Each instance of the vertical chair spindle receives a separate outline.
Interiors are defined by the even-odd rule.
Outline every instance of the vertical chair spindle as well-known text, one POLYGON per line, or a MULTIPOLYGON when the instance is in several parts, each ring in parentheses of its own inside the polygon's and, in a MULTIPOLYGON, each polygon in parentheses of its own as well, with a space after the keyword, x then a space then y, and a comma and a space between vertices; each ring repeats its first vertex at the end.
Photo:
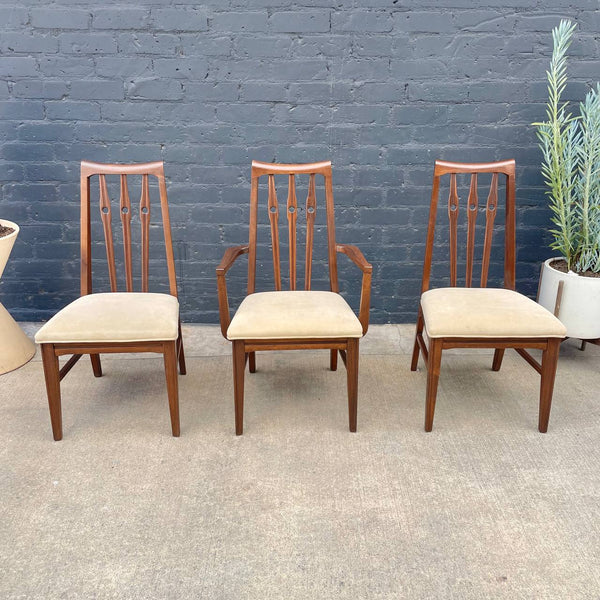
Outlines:
POLYGON ((457 282, 457 226, 459 207, 459 199, 457 191, 456 173, 451 173, 450 178, 450 189, 448 201, 448 213, 450 226, 449 231, 450 259, 450 278, 451 286, 456 286, 457 282))
POLYGON ((110 284, 112 293, 117 291, 116 264, 115 266, 114 247, 111 220, 111 210, 110 199, 108 193, 105 176, 102 173, 99 177, 100 199, 100 210, 104 233, 110 284))
POLYGON ((271 230, 272 246, 275 286, 275 290, 280 291, 281 289, 281 272, 280 263, 279 242, 278 221, 279 215, 276 191, 274 179, 274 175, 270 174, 268 177, 268 204, 269 218, 271 230))
POLYGON ((120 174, 120 217, 122 224, 125 268, 126 284, 126 288, 127 292, 133 292, 132 254, 131 229, 131 205, 128 191, 127 178, 126 174, 120 174))
POLYGON ((497 209, 497 195, 498 173, 493 173, 486 206, 486 221, 482 264, 481 275, 481 287, 486 287, 487 283, 494 224, 497 209))
POLYGON ((295 184, 295 176, 290 173, 289 180, 287 206, 288 232, 289 246, 289 262, 290 290, 296 290, 296 232, 297 210, 297 204, 295 184))
POLYGON ((150 201, 148 175, 143 173, 142 178, 142 183, 140 203, 141 236, 142 248, 142 292, 148 292, 149 286, 149 250, 150 216, 150 201))
POLYGON ((305 267, 305 290, 311 290, 311 284, 312 259, 314 230, 314 226, 316 215, 316 197, 315 174, 311 173, 309 177, 309 182, 308 193, 306 203, 306 219, 307 223, 306 228, 306 244, 305 267))
POLYGON ((478 209, 477 178, 477 173, 471 175, 471 181, 469 195, 467 205, 467 219, 468 223, 467 244, 466 273, 466 287, 472 287, 472 278, 474 257, 475 241, 475 232, 478 209))

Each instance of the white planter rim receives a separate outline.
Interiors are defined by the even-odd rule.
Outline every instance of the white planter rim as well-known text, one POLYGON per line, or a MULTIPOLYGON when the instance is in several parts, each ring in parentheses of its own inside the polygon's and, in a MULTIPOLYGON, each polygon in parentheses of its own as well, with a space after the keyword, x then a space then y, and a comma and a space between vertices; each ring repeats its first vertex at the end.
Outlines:
POLYGON ((15 223, 11 221, 3 219, 0 219, 0 225, 7 227, 13 228, 14 230, 12 233, 6 236, 0 237, 0 240, 9 240, 17 236, 19 232, 19 226, 15 223))
POLYGON ((551 263, 557 260, 567 260, 562 256, 555 256, 557 257, 552 257, 544 261, 544 265, 553 271, 563 276, 568 277, 574 277, 592 281, 596 279, 600 281, 600 277, 593 277, 585 276, 570 270, 566 272, 557 269, 552 266, 551 263))

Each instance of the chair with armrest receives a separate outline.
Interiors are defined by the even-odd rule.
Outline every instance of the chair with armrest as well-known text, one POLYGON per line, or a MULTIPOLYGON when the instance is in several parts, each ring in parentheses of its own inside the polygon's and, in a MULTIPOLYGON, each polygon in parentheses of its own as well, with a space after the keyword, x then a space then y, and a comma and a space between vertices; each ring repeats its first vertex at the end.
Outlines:
POLYGON ((560 344, 566 334, 566 328, 555 316, 532 300, 515 291, 516 250, 515 195, 515 160, 501 162, 468 164, 439 161, 435 163, 421 293, 411 369, 415 371, 421 353, 427 368, 425 431, 432 431, 442 353, 445 348, 495 348, 492 367, 495 372, 500 369, 505 349, 514 348, 541 376, 538 429, 541 433, 547 431, 560 344), (450 287, 429 289, 431 276, 436 220, 441 180, 449 176, 448 216, 450 287), (506 177, 505 231, 504 236, 504 288, 487 288, 495 218, 498 210, 498 177, 506 177), (470 175, 470 187, 465 209, 467 237, 465 287, 457 287, 459 197, 456 177, 470 175), (475 262, 476 221, 480 209, 478 199, 478 177, 489 177, 491 181, 485 209, 485 226, 483 234, 480 287, 473 287, 473 273, 475 262), (542 351, 541 364, 526 350, 534 348, 542 351), (424 331, 429 339, 429 346, 425 343, 424 331))
POLYGON ((173 437, 180 435, 177 364, 182 375, 186 372, 178 303, 175 267, 163 164, 159 162, 127 165, 103 164, 81 161, 81 296, 57 313, 36 334, 36 342, 40 343, 54 440, 63 439, 60 382, 84 353, 90 355, 93 372, 96 377, 102 377, 100 354, 109 353, 153 352, 163 354, 173 437), (155 177, 158 183, 169 287, 169 293, 149 293, 150 235, 150 177, 155 177), (94 176, 98 176, 100 213, 103 228, 111 293, 92 293, 92 259, 90 193, 90 182, 94 176), (119 214, 122 226, 126 291, 118 292, 111 205, 106 179, 111 176, 119 178, 120 190, 119 214), (141 292, 133 292, 134 279, 132 253, 132 234, 131 221, 134 216, 129 194, 128 176, 141 176, 141 196, 139 208, 141 231, 141 292), (72 355, 63 367, 59 368, 60 355, 72 355))
POLYGON ((370 288, 372 268, 357 247, 349 245, 336 244, 331 163, 325 162, 306 164, 272 164, 253 161, 251 177, 249 244, 227 249, 217 270, 217 277, 221 330, 224 337, 232 342, 235 416, 235 428, 237 436, 243 433, 244 375, 246 361, 252 374, 256 369, 255 352, 269 350, 330 349, 330 370, 336 370, 338 352, 346 366, 350 431, 356 431, 359 339, 367 332, 369 320, 370 288), (266 178, 268 187, 268 214, 271 237, 275 290, 255 293, 257 273, 258 192, 260 178, 266 178), (311 289, 311 281, 317 198, 317 175, 324 180, 329 280, 329 291, 316 291, 311 289), (337 262, 337 253, 344 253, 362 272, 361 298, 358 318, 339 293, 337 262), (278 203, 275 184, 276 176, 288 180, 288 191, 286 208, 289 249, 289 290, 282 290, 282 280, 278 220, 280 207, 278 203), (237 258, 244 254, 248 255, 247 295, 232 319, 230 315, 225 275, 237 258), (299 209, 296 196, 296 179, 297 175, 308 176, 308 190, 305 212, 306 224, 304 274, 304 290, 297 289, 297 225, 299 209))

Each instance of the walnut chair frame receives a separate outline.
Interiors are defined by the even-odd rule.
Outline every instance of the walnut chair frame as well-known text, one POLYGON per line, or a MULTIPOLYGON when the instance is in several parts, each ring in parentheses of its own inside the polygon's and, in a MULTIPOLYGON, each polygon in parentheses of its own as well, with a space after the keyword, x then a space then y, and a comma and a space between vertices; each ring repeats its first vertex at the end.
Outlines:
MULTIPOLYGON (((289 246, 289 281, 291 290, 297 290, 296 272, 297 244, 296 228, 298 217, 295 175, 309 175, 308 193, 306 201, 306 241, 304 290, 311 290, 313 243, 317 205, 316 188, 316 175, 324 177, 330 291, 339 293, 337 262, 337 253, 345 254, 362 272, 361 298, 358 317, 364 334, 368 331, 372 267, 355 245, 336 244, 331 161, 303 164, 276 164, 253 161, 251 172, 249 243, 227 249, 216 271, 217 279, 221 331, 225 339, 231 321, 226 280, 226 274, 240 255, 248 255, 247 295, 255 293, 256 271, 259 179, 265 175, 268 180, 268 205, 275 286, 275 291, 282 291, 278 220, 279 210, 275 185, 275 175, 288 175, 287 217, 289 246)), ((250 374, 256 371, 255 355, 256 351, 281 350, 330 349, 330 369, 336 371, 338 352, 347 370, 347 381, 350 431, 355 432, 357 427, 357 404, 358 380, 359 338, 348 338, 274 339, 245 339, 232 341, 235 418, 236 435, 243 434, 244 382, 245 364, 249 364, 250 374)))
MULTIPOLYGON (((139 214, 141 225, 141 292, 148 292, 149 282, 149 255, 151 207, 150 203, 149 176, 155 176, 158 182, 170 295, 177 297, 176 275, 163 162, 132 164, 105 164, 82 161, 80 182, 81 190, 81 297, 92 293, 90 179, 97 175, 99 180, 100 212, 103 228, 111 292, 117 292, 117 279, 111 217, 111 205, 106 183, 106 175, 120 176, 120 197, 119 210, 123 236, 126 291, 133 292, 132 246, 131 227, 132 209, 128 188, 127 177, 131 175, 142 176, 142 182, 139 214)), ((60 382, 84 354, 89 354, 95 378, 102 376, 100 353, 131 353, 146 352, 163 354, 172 432, 172 436, 180 436, 177 365, 181 374, 186 374, 186 367, 180 321, 177 340, 130 342, 90 342, 40 343, 54 440, 63 439, 60 382), (63 367, 59 368, 60 355, 72 355, 63 367)))
MULTIPOLYGON (((450 175, 450 190, 448 200, 450 283, 452 287, 457 287, 457 249, 459 201, 456 175, 461 174, 471 174, 469 194, 467 202, 467 242, 465 287, 473 287, 473 276, 476 222, 478 210, 477 176, 484 173, 491 174, 491 185, 485 209, 485 228, 481 266, 480 287, 485 288, 487 283, 494 226, 498 203, 498 176, 506 176, 505 230, 504 241, 504 289, 515 290, 516 253, 515 180, 515 160, 487 163, 457 163, 438 160, 435 164, 425 253, 421 294, 429 290, 431 274, 435 229, 441 177, 450 175)), ((432 431, 442 354, 443 350, 453 348, 494 348, 492 371, 500 370, 505 350, 511 347, 541 375, 538 428, 543 434, 547 431, 560 344, 564 338, 552 337, 543 338, 503 337, 496 338, 482 337, 446 337, 430 338, 428 347, 423 336, 425 325, 422 307, 420 302, 419 307, 414 345, 410 370, 416 371, 420 354, 423 356, 427 371, 425 422, 425 431, 432 431), (527 349, 542 350, 541 363, 531 356, 527 349)))

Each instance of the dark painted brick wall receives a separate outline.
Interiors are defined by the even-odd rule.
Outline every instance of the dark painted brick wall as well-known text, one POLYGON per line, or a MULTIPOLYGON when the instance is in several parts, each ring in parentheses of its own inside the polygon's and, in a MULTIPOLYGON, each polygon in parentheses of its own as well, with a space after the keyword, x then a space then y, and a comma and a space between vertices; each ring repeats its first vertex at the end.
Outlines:
MULTIPOLYGON (((548 219, 538 167, 540 157, 530 122, 542 117, 551 28, 564 16, 580 24, 572 51, 570 97, 581 98, 587 85, 600 77, 600 19, 597 0, 316 0, 223 0, 208 2, 92 2, 64 0, 56 4, 27 1, 0 5, 0 216, 19 222, 23 229, 0 286, 2 301, 20 319, 44 319, 78 295, 78 160, 85 159, 113 162, 162 159, 166 162, 184 320, 214 322, 217 318, 214 268, 226 246, 247 240, 249 160, 302 162, 331 158, 334 164, 339 241, 359 244, 374 265, 373 322, 413 321, 417 300, 433 159, 488 160, 515 157, 518 164, 518 288, 534 295, 539 261, 548 256, 548 219)), ((243 267, 232 272, 233 303, 242 295, 243 267)), ((356 284, 343 284, 352 302, 356 302, 356 284)), ((340 258, 342 277, 347 281, 352 272, 340 258)), ((104 280, 101 253, 94 266, 104 280)))

